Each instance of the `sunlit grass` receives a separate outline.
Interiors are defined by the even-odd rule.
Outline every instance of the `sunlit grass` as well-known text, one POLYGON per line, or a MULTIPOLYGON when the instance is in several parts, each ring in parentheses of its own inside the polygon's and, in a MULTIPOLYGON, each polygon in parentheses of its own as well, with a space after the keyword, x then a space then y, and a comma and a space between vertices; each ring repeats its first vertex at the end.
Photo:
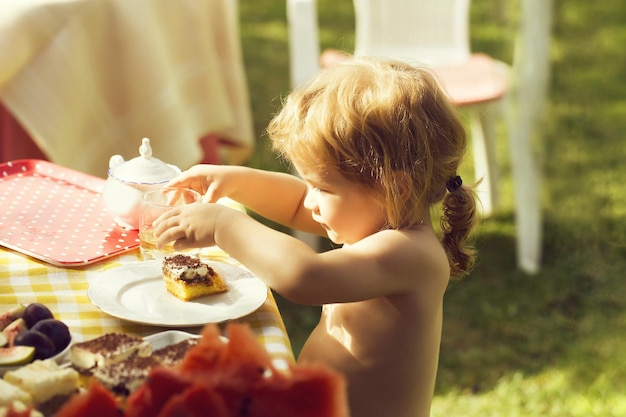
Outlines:
POLYGON ((526 417, 531 416, 554 417, 587 417, 591 416, 614 417, 626 415, 626 397, 607 384, 604 377, 601 373, 589 387, 582 387, 572 384, 569 372, 555 367, 539 374, 530 376, 517 372, 503 377, 491 391, 475 395, 461 392, 450 392, 435 398, 431 415, 435 417, 448 417, 453 415, 492 417, 526 417))

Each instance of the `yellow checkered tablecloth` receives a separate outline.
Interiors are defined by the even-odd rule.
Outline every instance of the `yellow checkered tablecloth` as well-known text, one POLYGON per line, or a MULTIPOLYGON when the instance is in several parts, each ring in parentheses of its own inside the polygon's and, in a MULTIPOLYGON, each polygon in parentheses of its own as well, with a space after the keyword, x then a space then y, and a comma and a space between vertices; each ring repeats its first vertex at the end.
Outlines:
MULTIPOLYGON (((87 293, 90 280, 98 274, 121 265, 142 260, 138 251, 130 252, 107 260, 100 263, 78 268, 60 268, 22 255, 17 252, 0 247, 0 313, 20 304, 38 302, 47 305, 56 317, 67 324, 77 341, 87 340, 111 332, 122 332, 139 336, 145 336, 172 329, 132 323, 109 315, 101 311, 89 301, 87 293)), ((293 363, 293 354, 286 330, 272 293, 268 289, 268 297, 264 304, 254 312, 236 321, 247 323, 270 354, 276 366, 284 369, 288 363, 293 363)), ((179 329, 197 334, 201 331, 201 327, 179 329)))

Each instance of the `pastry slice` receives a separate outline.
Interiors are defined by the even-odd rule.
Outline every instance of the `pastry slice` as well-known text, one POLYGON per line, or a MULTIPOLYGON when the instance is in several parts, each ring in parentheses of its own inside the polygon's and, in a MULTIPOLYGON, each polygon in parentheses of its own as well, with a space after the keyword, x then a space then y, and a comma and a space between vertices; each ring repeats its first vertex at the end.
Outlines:
POLYGON ((154 351, 151 356, 145 357, 137 356, 112 364, 108 366, 94 369, 93 376, 115 394, 125 397, 136 390, 145 380, 152 369, 158 366, 165 366, 170 367, 178 365, 182 361, 188 350, 199 342, 199 338, 190 338, 154 351))
POLYGON ((168 257, 165 257, 162 264, 162 273, 167 291, 178 298, 184 301, 188 301, 202 297, 226 292, 228 288, 221 276, 209 265, 198 258, 180 254, 168 257))
POLYGON ((120 362, 128 358, 136 356, 145 357, 150 355, 152 351, 151 344, 139 337, 120 333, 109 333, 88 341, 73 344, 70 350, 69 359, 73 366, 80 370, 87 370, 98 367, 104 367, 114 363, 120 362))

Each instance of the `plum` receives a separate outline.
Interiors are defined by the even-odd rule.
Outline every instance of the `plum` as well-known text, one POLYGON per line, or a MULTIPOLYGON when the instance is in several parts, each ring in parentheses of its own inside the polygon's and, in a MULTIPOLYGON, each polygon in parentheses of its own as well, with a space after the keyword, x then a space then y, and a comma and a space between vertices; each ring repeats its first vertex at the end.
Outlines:
POLYGON ((52 357, 55 352, 55 348, 54 344, 50 338, 41 332, 32 330, 28 330, 21 333, 15 338, 14 344, 18 346, 31 346, 35 348, 35 352, 34 359, 46 359, 52 357))
POLYGON ((64 323, 56 319, 44 319, 37 322, 31 329, 31 330, 40 332, 47 336, 53 343, 55 347, 54 354, 57 354, 67 347, 71 340, 71 335, 68 326, 64 323))
POLYGON ((47 306, 40 303, 32 303, 27 305, 25 309, 22 317, 26 323, 26 324, 29 329, 33 327, 38 321, 45 319, 54 318, 52 313, 47 306))

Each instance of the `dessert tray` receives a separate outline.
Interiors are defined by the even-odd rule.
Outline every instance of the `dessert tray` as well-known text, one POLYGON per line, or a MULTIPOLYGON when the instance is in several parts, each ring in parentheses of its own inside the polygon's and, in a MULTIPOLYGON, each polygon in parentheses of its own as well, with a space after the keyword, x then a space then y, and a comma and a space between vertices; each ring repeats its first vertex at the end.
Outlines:
POLYGON ((167 292, 161 270, 162 260, 152 260, 150 261, 129 263, 106 271, 91 279, 87 294, 92 303, 105 312, 113 316, 130 321, 149 325, 187 327, 201 326, 207 323, 217 323, 239 318, 253 312, 265 302, 268 294, 268 289, 264 282, 246 270, 226 263, 207 261, 208 265, 215 269, 222 277, 230 289, 227 292, 208 296, 185 302, 167 292))
POLYGON ((0 164, 0 245, 54 265, 66 267, 90 264, 135 249, 139 246, 138 232, 134 230, 126 230, 117 225, 112 214, 106 210, 101 193, 105 180, 40 160, 19 160, 0 164))

